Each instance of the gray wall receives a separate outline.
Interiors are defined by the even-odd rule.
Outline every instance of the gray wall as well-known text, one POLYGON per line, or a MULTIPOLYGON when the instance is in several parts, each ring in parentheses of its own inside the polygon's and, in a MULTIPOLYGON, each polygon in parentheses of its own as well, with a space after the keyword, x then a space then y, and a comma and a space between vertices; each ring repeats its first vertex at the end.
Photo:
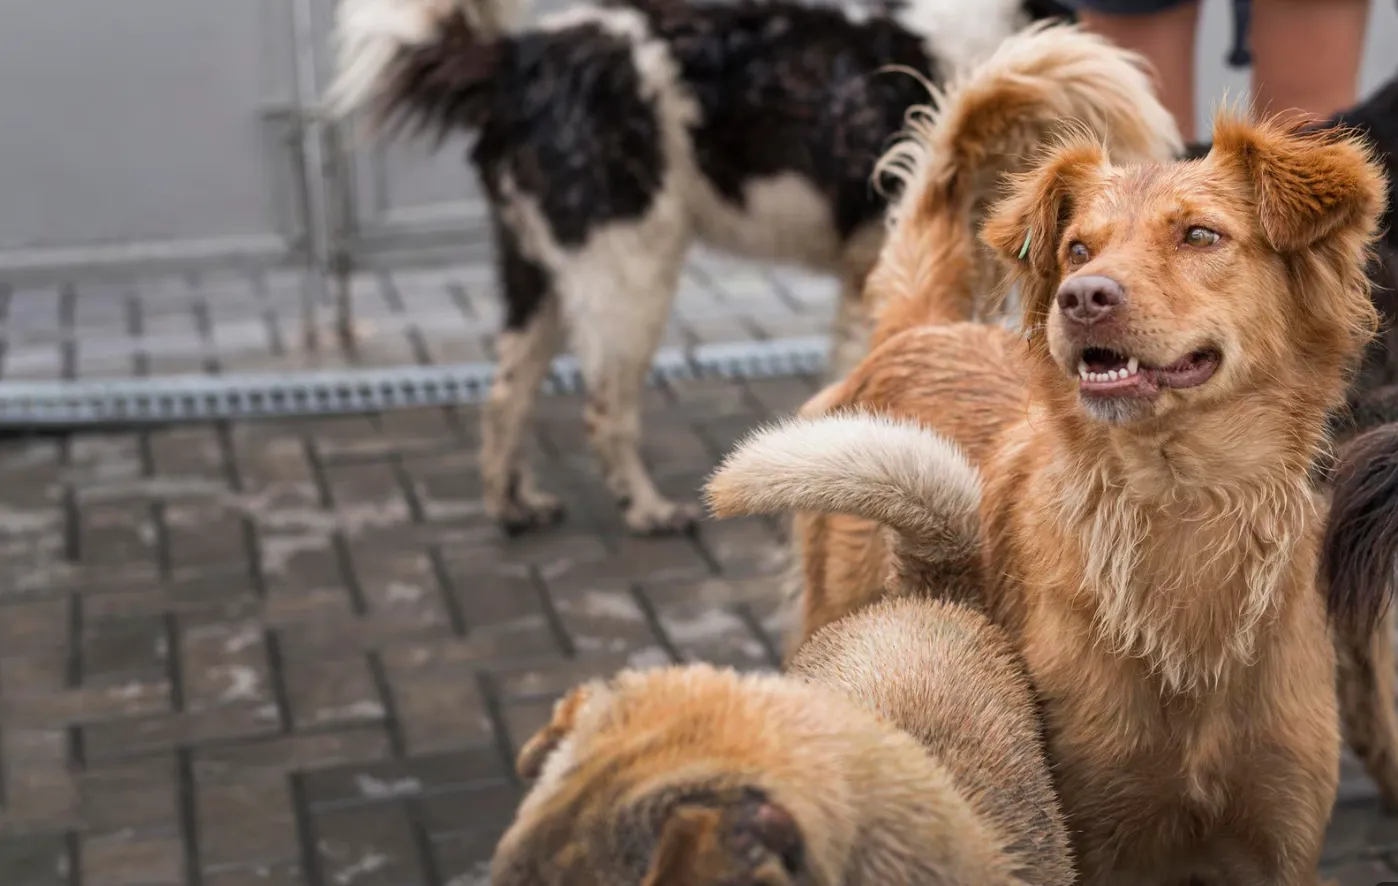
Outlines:
MULTIPOLYGON (((154 242, 214 254, 229 251, 268 257, 284 251, 298 230, 290 157, 269 113, 294 103, 292 0, 46 0, 12 5, 0 37, 0 273, 33 262, 81 262, 94 255, 123 255, 123 245, 154 242)), ((462 164, 463 140, 452 141, 434 156, 422 144, 397 144, 381 150, 357 138, 353 179, 358 193, 358 228, 369 237, 437 228, 455 232, 479 219, 474 180, 462 164)), ((1206 0, 1206 26, 1200 61, 1204 116, 1225 89, 1239 97, 1246 91, 1246 73, 1226 72, 1222 63, 1229 35, 1227 0, 1206 0)), ((1377 0, 1364 72, 1366 90, 1391 73, 1398 41, 1398 13, 1392 0, 1377 0)), ((327 82, 330 60, 322 48, 334 0, 316 0, 321 84, 327 82)), ((567 0, 542 0, 542 10, 566 5, 567 0)))
POLYGON ((262 118, 266 107, 291 100, 290 43, 284 0, 48 0, 12 5, 0 37, 0 250, 99 245, 179 238, 274 238, 284 227, 262 118))

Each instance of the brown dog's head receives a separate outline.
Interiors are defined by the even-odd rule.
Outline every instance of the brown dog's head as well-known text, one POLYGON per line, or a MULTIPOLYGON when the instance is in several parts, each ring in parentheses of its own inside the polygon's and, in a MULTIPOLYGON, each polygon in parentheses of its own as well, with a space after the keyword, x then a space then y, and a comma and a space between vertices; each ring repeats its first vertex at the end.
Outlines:
POLYGON ((1099 143, 1083 137, 1060 145, 1037 169, 1019 177, 983 229, 984 240, 1019 268, 1031 343, 1041 358, 1040 382, 1065 399, 1076 398, 1089 420, 1119 426, 1180 420, 1254 394, 1288 406, 1300 401, 1322 410, 1336 406, 1377 321, 1365 268, 1386 194, 1383 174, 1357 136, 1333 132, 1305 133, 1277 121, 1252 125, 1225 114, 1216 120, 1213 149, 1203 160, 1115 167, 1099 143))
POLYGON ((643 672, 624 672, 609 682, 579 687, 557 704, 552 722, 525 744, 516 763, 522 776, 536 781, 495 853, 491 881, 496 886, 531 886, 601 884, 609 886, 802 886, 832 883, 825 858, 833 847, 810 843, 801 823, 821 831, 829 817, 792 785, 811 784, 820 777, 808 768, 797 777, 800 764, 782 751, 774 724, 788 703, 779 692, 766 692, 762 683, 703 665, 643 672))

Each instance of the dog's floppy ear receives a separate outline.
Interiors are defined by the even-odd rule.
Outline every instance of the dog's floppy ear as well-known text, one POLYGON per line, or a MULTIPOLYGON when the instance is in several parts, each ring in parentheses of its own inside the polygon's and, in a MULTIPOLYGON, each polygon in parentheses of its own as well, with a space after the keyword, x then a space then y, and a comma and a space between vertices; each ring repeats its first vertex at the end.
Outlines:
POLYGON ((1212 156, 1217 163, 1232 164, 1252 187, 1262 231, 1273 248, 1282 253, 1300 252, 1345 229, 1358 229, 1369 235, 1374 229, 1385 202, 1386 190, 1383 174, 1359 134, 1335 129, 1308 131, 1276 119, 1254 125, 1225 112, 1215 120, 1212 156))
POLYGON ((580 711, 597 687, 589 685, 582 685, 574 688, 556 703, 549 723, 537 732, 523 745, 516 758, 516 770, 519 776, 527 781, 538 777, 547 759, 574 728, 580 711))
POLYGON ((649 869, 642 886, 697 886, 718 881, 726 872, 722 870, 708 870, 721 858, 720 839, 721 818, 718 811, 712 808, 682 807, 674 811, 666 820, 649 869))
POLYGON ((1074 211, 1074 202, 1099 178, 1108 163, 1105 151, 1097 142, 1084 138, 1063 145, 1048 155, 1046 160, 1030 171, 1009 176, 1009 192, 992 210, 981 232, 982 240, 1002 258, 1026 264, 1035 275, 1043 277, 1053 276, 1058 266, 1057 254, 1064 230, 1074 211))
POLYGON ((679 806, 670 813, 665 823, 643 886, 709 886, 726 882, 747 881, 767 866, 783 868, 789 876, 803 864, 803 837, 794 819, 786 809, 757 792, 745 791, 743 797, 726 806, 679 806))
POLYGON ((1018 265, 1021 271, 1021 296, 1024 326, 1031 330, 1042 327, 1058 283, 1058 253, 1064 233, 1077 205, 1100 179, 1108 164, 1105 149, 1093 139, 1084 136, 1060 146, 1033 170, 1009 177, 1009 193, 992 210, 981 232, 981 239, 1002 258, 1018 265))

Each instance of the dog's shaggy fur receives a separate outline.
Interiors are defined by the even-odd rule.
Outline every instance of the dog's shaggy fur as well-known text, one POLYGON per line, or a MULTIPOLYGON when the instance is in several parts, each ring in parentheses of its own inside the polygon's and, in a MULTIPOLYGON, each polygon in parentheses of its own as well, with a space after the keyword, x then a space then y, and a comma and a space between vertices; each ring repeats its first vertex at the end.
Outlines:
MULTIPOLYGON (((1377 321, 1365 270, 1386 196, 1382 171, 1358 136, 1341 132, 1299 133, 1274 122, 1251 125, 1225 115, 1216 122, 1214 148, 1202 161, 1122 166, 1094 138, 1070 137, 1031 172, 1020 174, 982 234, 1013 270, 1022 292, 1025 338, 974 323, 884 329, 882 345, 807 410, 874 409, 930 426, 957 443, 984 472, 984 573, 993 616, 1014 636, 1045 704, 1050 750, 1085 884, 1313 884, 1338 775, 1339 737, 1333 655, 1324 594, 1315 587, 1325 504, 1310 482, 1311 466, 1327 445, 1327 414, 1340 406, 1377 321)), ((809 514, 801 528, 807 574, 858 575, 870 584, 837 592, 839 606, 808 600, 805 631, 881 594, 889 553, 839 537, 842 527, 809 514), (834 568, 831 558, 872 556, 875 562, 834 568)), ((956 316, 965 286, 957 264, 934 261, 922 275, 880 266, 873 277, 892 281, 887 298, 912 298, 924 317, 956 316)), ((923 241, 964 213, 951 189, 935 183, 920 194, 905 193, 883 262, 898 266, 920 256, 892 248, 901 236, 923 241)), ((1372 630, 1364 606, 1332 594, 1336 614, 1361 622, 1358 637, 1372 630)), ((907 445, 902 458, 919 461, 941 450, 907 445)), ((880 446, 901 445, 883 433, 880 446)))
MULTIPOLYGON (((920 538, 917 549, 925 582, 825 629, 806 646, 785 676, 741 675, 700 665, 628 673, 577 688, 557 705, 552 722, 527 742, 518 757, 520 774, 537 779, 496 851, 491 878, 495 886, 546 886, 567 883, 661 886, 725 886, 738 883, 771 886, 1067 886, 1075 882, 1067 834, 1045 757, 1038 711, 1024 667, 1005 635, 978 610, 938 597, 965 579, 966 552, 976 547, 980 486, 971 466, 951 459, 938 477, 913 478, 920 497, 871 504, 879 514, 891 507, 920 538)), ((760 452, 729 464, 737 472, 764 462, 760 452)))
MULTIPOLYGON (((950 84, 935 105, 914 110, 908 134, 878 165, 902 179, 901 198, 893 203, 883 257, 869 275, 865 299, 877 318, 871 341, 876 354, 891 335, 931 324, 1003 315, 1003 307, 992 296, 1003 288, 1006 270, 977 239, 976 231, 1003 175, 1028 169, 1045 146, 1076 129, 1094 133, 1123 160, 1168 160, 1182 150, 1171 118, 1139 77, 1120 77, 1113 85, 1109 71, 1126 69, 1135 59, 1072 27, 1056 26, 1008 39, 990 59, 950 84), (1120 113, 1135 105, 1141 113, 1120 113)), ((910 346, 862 363, 845 383, 831 386, 802 407, 805 415, 823 414, 838 397, 849 403, 874 402, 894 410, 902 396, 937 390, 949 412, 965 418, 966 436, 958 441, 977 462, 1005 426, 1024 411, 1024 385, 1012 356, 1013 342, 991 327, 971 328, 952 341, 935 334, 925 345, 938 348, 946 359, 931 366, 910 346), (962 365, 979 365, 985 384, 964 386, 962 365)), ((796 640, 861 606, 884 583, 887 545, 877 523, 850 514, 796 514, 793 534, 798 544, 839 550, 795 559, 801 574, 788 583, 805 611, 796 622, 796 640)))
MULTIPOLYGON (((883 238, 884 187, 897 188, 897 175, 870 184, 876 162, 903 125, 907 110, 926 98, 924 81, 939 85, 983 59, 1034 16, 1058 13, 1052 3, 985 0, 971 14, 962 0, 912 0, 869 15, 781 0, 712 4, 673 0, 626 0, 571 9, 513 33, 495 0, 342 0, 339 15, 340 74, 328 97, 336 114, 367 107, 387 122, 477 133, 471 157, 491 205, 506 313, 497 376, 483 415, 481 465, 487 509, 511 532, 549 524, 562 516, 558 499, 537 488, 519 452, 537 388, 566 337, 576 351, 588 389, 585 423, 608 484, 636 533, 688 528, 698 512, 658 493, 638 453, 640 389, 667 319, 685 253, 695 240, 756 258, 795 263, 839 276, 844 286, 831 361, 837 375, 862 356, 868 331, 860 293, 883 238)), ((1067 35, 1023 73, 1025 96, 1041 102, 1028 113, 1101 120, 1122 133, 1120 148, 1159 152, 1179 146, 1173 123, 1156 101, 1137 59, 1067 35)))
MULTIPOLYGON (((1395 223, 1393 201, 1389 200, 1380 222, 1382 238, 1370 270, 1375 304, 1381 314, 1381 333, 1370 343, 1362 370, 1352 386, 1347 408, 1334 416, 1335 431, 1343 439, 1387 422, 1398 421, 1398 367, 1398 227, 1395 223)), ((1376 156, 1383 163, 1389 183, 1398 182, 1398 76, 1394 76, 1359 104, 1313 126, 1317 129, 1345 129, 1359 134, 1371 144, 1376 156)), ((1185 157, 1195 159, 1206 156, 1211 146, 1208 142, 1188 145, 1185 157)))
MULTIPOLYGON (((844 383, 831 385, 803 406, 803 415, 821 415, 840 403, 875 405, 899 415, 917 416, 921 400, 930 390, 947 403, 948 415, 965 416, 958 438, 974 461, 980 461, 1007 425, 1026 409, 1025 388, 1008 350, 1014 345, 994 330, 966 330, 950 342, 940 330, 918 331, 919 324, 946 323, 996 314, 986 295, 996 293, 999 275, 982 270, 974 230, 978 220, 962 201, 948 200, 922 214, 919 223, 894 227, 888 260, 877 266, 869 281, 869 302, 886 306, 873 336, 876 345, 897 334, 910 339, 863 365, 844 383), (985 386, 963 387, 959 367, 980 353, 993 355, 985 386), (929 366, 920 358, 919 348, 942 348, 948 359, 929 366)), ((790 583, 805 610, 787 647, 793 650, 805 634, 859 606, 882 587, 887 549, 876 522, 841 514, 796 515, 796 542, 811 541, 821 553, 797 559, 798 573, 790 583)), ((1398 229, 1390 200, 1379 223, 1383 237, 1369 271, 1383 335, 1372 339, 1345 406, 1331 413, 1331 429, 1339 441, 1398 418, 1398 348, 1394 345, 1398 315, 1398 229)), ((1314 128, 1351 131, 1367 140, 1391 179, 1398 174, 1398 80, 1396 76, 1363 102, 1314 128)), ((955 160, 989 153, 983 134, 934 115, 914 139, 927 144, 926 157, 942 157, 943 180, 956 175, 955 160), (967 148, 956 145, 961 138, 973 142, 967 148)), ((1387 803, 1398 808, 1398 765, 1397 761, 1380 780, 1387 803)), ((1207 157, 1211 144, 1194 144, 1183 153, 1192 160, 1207 157)), ((1324 479, 1330 468, 1331 452, 1319 452, 1317 478, 1324 479)), ((911 148, 903 146, 889 157, 904 157, 911 148)), ((960 175, 978 173, 974 166, 960 175)))

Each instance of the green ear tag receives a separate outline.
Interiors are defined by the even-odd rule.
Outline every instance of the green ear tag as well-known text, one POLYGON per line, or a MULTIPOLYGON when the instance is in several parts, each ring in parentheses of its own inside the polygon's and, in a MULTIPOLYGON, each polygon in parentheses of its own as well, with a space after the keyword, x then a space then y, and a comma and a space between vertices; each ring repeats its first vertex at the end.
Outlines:
POLYGON ((1021 260, 1024 260, 1028 254, 1030 246, 1032 234, 1032 229, 1026 231, 1026 237, 1017 257, 1021 260))

